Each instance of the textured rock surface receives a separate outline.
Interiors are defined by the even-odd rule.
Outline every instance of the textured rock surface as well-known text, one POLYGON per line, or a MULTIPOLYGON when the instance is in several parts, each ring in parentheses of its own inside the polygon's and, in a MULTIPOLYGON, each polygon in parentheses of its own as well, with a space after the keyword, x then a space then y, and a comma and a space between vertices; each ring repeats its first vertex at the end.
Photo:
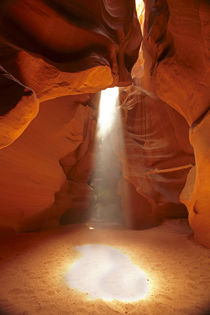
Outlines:
POLYGON ((195 121, 206 111, 209 106, 210 92, 209 88, 210 80, 210 26, 209 19, 210 5, 209 1, 203 0, 187 0, 183 1, 167 0, 160 0, 156 1, 145 1, 146 6, 144 36, 143 44, 145 63, 145 86, 152 86, 159 98, 174 108, 184 116, 190 125, 195 121))
POLYGON ((80 0, 68 2, 64 1, 26 0, 9 1, 1 2, 1 14, 0 18, 1 32, 1 60, 9 70, 14 73, 35 90, 39 98, 44 99, 57 97, 66 94, 75 94, 89 92, 94 92, 112 85, 125 85, 131 83, 130 71, 137 57, 141 38, 139 24, 136 16, 135 1, 117 1, 95 0, 87 4, 85 0, 80 0))
POLYGON ((186 120, 191 128, 190 135, 191 143, 195 152, 196 166, 190 171, 186 185, 181 198, 188 208, 190 224, 195 232, 195 237, 203 244, 210 247, 210 238, 209 234, 210 226, 209 220, 210 214, 207 204, 210 184, 208 177, 209 160, 208 159, 209 145, 208 141, 209 125, 208 113, 210 101, 210 92, 209 88, 210 80, 210 22, 209 18, 210 10, 210 2, 205 0, 198 1, 198 0, 189 1, 161 0, 156 1, 148 0, 145 3, 145 21, 143 45, 144 63, 144 77, 142 81, 144 88, 156 95, 163 101, 178 111, 186 120))
POLYGON ((181 195, 181 199, 186 205, 188 209, 189 213, 189 221, 192 228, 195 234, 195 238, 200 242, 206 246, 210 248, 210 179, 210 162, 209 164, 210 144, 209 132, 210 124, 210 112, 208 112, 201 122, 190 130, 190 139, 194 149, 196 162, 196 166, 190 172, 184 189, 181 195))
POLYGON ((157 99, 151 97, 137 91, 133 95, 131 89, 126 96, 126 90, 122 90, 123 118, 124 140, 125 152, 125 158, 121 157, 123 168, 123 175, 124 179, 121 186, 122 204, 128 226, 138 228, 150 227, 159 223, 162 218, 169 217, 177 217, 186 215, 186 211, 179 201, 179 195, 185 183, 187 174, 194 161, 193 151, 188 139, 188 127, 186 122, 182 116, 166 104, 157 99))
MULTIPOLYGON (((66 210, 72 206, 65 195, 63 189, 61 193, 63 193, 62 206, 59 202, 60 195, 55 197, 55 193, 60 191, 61 187, 68 186, 64 172, 58 160, 75 151, 75 158, 72 164, 76 167, 81 161, 87 150, 87 142, 85 139, 90 136, 92 125, 91 108, 81 104, 87 102, 89 97, 82 96, 75 101, 75 96, 71 97, 59 98, 53 101, 49 101, 41 104, 40 111, 38 115, 23 134, 16 142, 0 151, 0 184, 1 188, 0 197, 1 210, 0 215, 0 223, 2 227, 11 227, 17 230, 34 230, 44 226, 48 226, 58 222, 61 216, 66 210), (83 147, 83 153, 80 148, 83 143, 86 143, 86 148, 83 147), (51 208, 56 197, 57 205, 51 208), (78 150, 81 152, 77 155, 78 150)), ((82 168, 79 172, 75 171, 73 180, 77 181, 81 181, 81 176, 82 168)), ((70 185, 67 190, 71 196, 72 186, 70 185)))
POLYGON ((3 111, 6 106, 8 111, 18 106, 15 113, 11 114, 9 119, 4 119, 1 134, 3 135, 1 147, 7 145, 16 139, 23 131, 34 117, 38 109, 33 97, 20 98, 20 90, 13 88, 19 84, 17 80, 34 91, 39 102, 66 95, 92 93, 114 85, 128 85, 131 81, 130 71, 137 58, 141 37, 141 33, 135 10, 135 1, 119 0, 110 1, 104 0, 95 0, 88 4, 83 0, 68 1, 26 0, 19 0, 11 1, 3 0, 0 4, 0 64, 15 78, 9 77, 13 82, 11 88, 7 85, 8 92, 4 93, 5 87, 1 85, 0 96, 3 101, 3 111), (8 139, 4 139, 5 128, 9 130, 8 139), (23 114, 23 108, 30 107, 30 115, 28 110, 23 114), (13 99, 8 96, 15 92, 13 99), (17 125, 17 119, 22 121, 17 125))
POLYGON ((1 98, 0 113, 0 149, 7 146, 19 137, 31 121, 38 113, 38 102, 36 98, 35 93, 30 89, 23 85, 1 67, 0 68, 0 92, 1 98))
MULTIPOLYGON (((144 0, 146 4, 143 48, 133 73, 135 87, 124 91, 121 95, 128 92, 128 98, 123 104, 123 120, 125 135, 125 145, 128 161, 120 153, 123 169, 123 178, 120 185, 123 207, 127 224, 131 227, 139 228, 156 225, 162 217, 186 214, 179 201, 179 195, 183 187, 190 165, 194 164, 193 153, 188 140, 188 126, 190 126, 190 140, 195 152, 196 165, 191 170, 181 197, 189 212, 189 219, 197 240, 210 248, 209 178, 209 141, 208 136, 210 125, 209 113, 210 93, 210 24, 209 20, 210 4, 208 0, 144 0)), ((115 85, 126 85, 131 82, 130 71, 137 57, 141 35, 134 8, 134 0, 95 0, 88 3, 83 0, 72 1, 44 0, 18 0, 0 2, 0 61, 1 65, 0 82, 2 97, 0 128, 0 147, 6 147, 18 138, 38 112, 38 103, 64 95, 90 93, 115 85)), ((88 97, 81 95, 81 99, 67 98, 41 104, 41 111, 29 128, 16 142, 0 152, 1 188, 0 196, 1 212, 1 225, 26 230, 31 230, 57 223, 62 215, 62 222, 70 221, 75 222, 87 216, 88 200, 87 196, 91 191, 87 183, 92 165, 92 152, 94 140, 95 121, 90 107, 83 106, 88 102, 88 97)), ((122 151, 123 143, 117 153, 122 151)))
POLYGON ((88 195, 90 188, 87 183, 92 164, 92 154, 95 125, 91 107, 81 105, 88 103, 88 98, 82 94, 86 93, 94 93, 107 87, 117 85, 121 86, 128 85, 131 81, 131 69, 137 58, 141 39, 141 33, 136 13, 134 0, 94 0, 90 2, 79 0, 68 1, 62 0, 17 0, 11 1, 3 0, 0 4, 0 85, 1 104, 0 109, 0 148, 4 147, 0 154, 1 186, 3 187, 0 194, 1 214, 1 225, 11 227, 15 229, 32 230, 41 227, 57 223, 64 212, 68 210, 63 219, 68 221, 68 216, 76 220, 82 216, 88 204, 88 195), (50 103, 42 103, 51 99, 74 94, 81 94, 76 98, 59 99, 50 103), (38 113, 41 102, 41 112, 26 132, 21 134, 38 113), (7 148, 5 148, 21 135, 20 139, 7 148))
POLYGON ((83 0, 72 0, 74 1, 56 0, 51 1, 45 0, 16 0, 11 2, 5 1, 2 2, 1 27, 1 33, 6 40, 24 50, 37 54, 62 71, 69 72, 77 72, 99 66, 106 66, 110 67, 114 78, 114 85, 130 83, 130 71, 137 57, 140 41, 140 31, 135 9, 135 1, 119 0, 110 1, 104 0, 95 0, 88 3, 83 0))

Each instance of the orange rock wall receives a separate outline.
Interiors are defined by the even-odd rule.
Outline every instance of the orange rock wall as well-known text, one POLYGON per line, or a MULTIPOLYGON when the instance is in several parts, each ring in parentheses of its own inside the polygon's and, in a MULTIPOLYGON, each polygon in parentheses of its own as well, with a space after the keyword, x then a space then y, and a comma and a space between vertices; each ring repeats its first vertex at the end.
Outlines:
POLYGON ((70 217, 77 219, 83 216, 88 204, 88 195, 90 188, 87 183, 92 164, 92 153, 95 129, 95 120, 91 106, 86 106, 90 100, 83 94, 92 93, 115 85, 123 86, 131 83, 131 69, 138 56, 138 52, 141 41, 141 32, 136 13, 134 0, 93 0, 89 1, 79 0, 68 1, 62 0, 16 0, 12 1, 2 0, 0 4, 0 95, 1 99, 0 114, 0 153, 1 190, 0 195, 0 225, 5 228, 9 227, 18 230, 35 230, 42 227, 57 224, 66 210, 70 211, 70 217), (78 94, 82 96, 62 98, 60 97, 78 94))
MULTIPOLYGON (((137 58, 141 39, 141 33, 136 13, 134 0, 115 0, 111 1, 103 0, 93 0, 87 4, 85 0, 78 0, 67 2, 63 0, 16 0, 12 1, 2 0, 0 4, 0 63, 14 80, 18 80, 18 84, 29 87, 32 91, 36 100, 32 97, 21 100, 19 93, 16 97, 16 103, 8 97, 4 101, 7 105, 8 111, 19 105, 18 109, 4 120, 3 130, 0 129, 0 148, 10 144, 21 134, 38 112, 37 103, 65 95, 93 93, 105 88, 116 85, 128 85, 131 81, 130 71, 137 58), (20 104, 20 100, 25 104, 27 100, 30 108, 30 114, 26 113, 23 121, 18 125, 15 120, 22 119, 24 105, 20 104), (7 121, 10 134, 6 140, 4 133, 7 121), (11 116, 14 121, 13 130, 11 126, 11 116)), ((1 86, 0 94, 4 94, 4 86, 1 86)))
POLYGON ((125 214, 125 218, 126 222, 129 227, 142 228, 149 227, 159 224, 163 218, 186 216, 186 212, 183 205, 180 204, 179 197, 180 193, 184 186, 188 172, 194 162, 194 158, 193 151, 188 138, 188 126, 184 118, 172 108, 158 99, 145 94, 143 91, 136 90, 137 86, 129 89, 121 89, 121 96, 122 118, 123 123, 124 141, 120 146, 125 146, 125 156, 120 158, 122 163, 123 175, 123 179, 121 185, 122 207, 125 214))
MULTIPOLYGON (((67 209, 73 206, 65 195, 62 200, 62 204, 56 204, 52 209, 55 199, 59 203, 59 196, 55 196, 55 193, 59 192, 62 186, 68 186, 68 193, 73 199, 72 192, 76 189, 69 186, 62 165, 67 165, 67 162, 58 162, 64 157, 71 152, 74 157, 73 163, 75 174, 70 178, 74 181, 82 182, 81 174, 84 168, 77 172, 76 168, 83 163, 80 161, 87 155, 89 140, 94 129, 95 124, 92 115, 92 109, 88 106, 84 106, 90 97, 86 96, 79 97, 69 96, 42 103, 40 107, 40 112, 27 129, 14 143, 0 151, 0 183, 1 187, 0 198, 1 211, 0 212, 0 226, 6 228, 12 228, 16 230, 36 230, 48 226, 58 224, 61 216, 67 209)), ((82 187, 77 191, 81 192, 82 187)))
POLYGON ((208 109, 210 94, 209 88, 210 78, 210 58, 209 23, 208 19, 210 8, 210 3, 205 0, 188 0, 182 1, 168 0, 148 1, 145 1, 145 21, 143 47, 143 51, 145 63, 145 74, 144 85, 148 87, 151 86, 159 98, 177 110, 180 114, 184 116, 190 126, 208 109))
POLYGON ((209 204, 210 200, 209 161, 209 150, 208 131, 210 127, 209 122, 209 116, 210 92, 209 88, 210 80, 210 24, 209 20, 210 10, 210 5, 209 1, 203 0, 187 0, 183 1, 179 0, 145 0, 145 20, 143 42, 144 70, 144 77, 142 81, 143 88, 155 94, 157 97, 176 110, 185 118, 190 128, 190 141, 193 147, 195 155, 195 165, 190 172, 184 189, 181 195, 181 199, 188 208, 190 224, 195 233, 195 238, 205 246, 210 247, 210 217, 209 204))
POLYGON ((23 85, 10 74, 2 67, 0 65, 0 87, 1 95, 0 118, 0 148, 6 147, 10 144, 17 138, 18 138, 29 124, 31 120, 35 118, 39 110, 39 106, 37 98, 33 90, 23 85))
MULTIPOLYGON (((7 1, 3 0, 0 4, 0 24, 1 28, 0 53, 0 85, 2 101, 0 127, 0 150, 1 191, 0 195, 1 213, 0 225, 18 230, 31 230, 57 224, 64 213, 63 219, 76 221, 87 214, 89 187, 87 183, 92 164, 92 151, 94 143, 95 120, 92 108, 86 105, 89 101, 88 96, 53 99, 65 95, 91 93, 114 85, 123 86, 131 83, 130 71, 137 58, 141 35, 136 15, 134 0, 95 0, 87 3, 82 0, 72 1, 68 3, 63 0, 21 0, 7 1)), ((158 224, 163 217, 172 217, 184 214, 184 210, 179 201, 181 189, 181 201, 188 207, 189 221, 198 241, 210 248, 210 219, 209 144, 210 62, 210 3, 206 0, 145 0, 145 20, 142 49, 133 72, 134 88, 122 90, 123 122, 127 160, 119 156, 122 164, 123 176, 120 186, 125 217, 129 226, 137 228, 146 227, 158 224), (194 163, 194 156, 188 140, 188 128, 190 128, 190 140, 195 156, 195 165, 191 168, 184 186, 190 165, 194 163)))

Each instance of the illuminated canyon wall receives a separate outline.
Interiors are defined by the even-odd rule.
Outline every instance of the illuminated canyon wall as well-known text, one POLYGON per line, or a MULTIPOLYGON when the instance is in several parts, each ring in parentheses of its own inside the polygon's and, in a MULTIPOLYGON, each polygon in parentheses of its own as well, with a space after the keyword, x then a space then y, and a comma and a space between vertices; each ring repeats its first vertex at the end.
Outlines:
POLYGON ((1 228, 11 228, 17 230, 36 230, 40 228, 57 224, 66 210, 73 209, 72 217, 76 220, 80 218, 79 212, 87 208, 88 201, 87 194, 91 190, 87 183, 92 167, 92 150, 95 133, 95 115, 94 110, 91 106, 91 97, 83 93, 94 93, 107 87, 127 85, 131 83, 131 69, 137 58, 141 40, 141 34, 135 8, 135 1, 117 1, 96 0, 89 2, 80 0, 72 1, 19 0, 11 1, 4 0, 0 4, 0 30, 1 98, 0 145, 2 149, 0 153, 1 185, 0 201, 1 207, 0 216, 1 228), (82 96, 68 97, 63 99, 60 97, 79 94, 82 96))
POLYGON ((182 203, 186 205, 189 215, 189 222, 195 233, 195 238, 206 246, 210 248, 210 229, 209 134, 210 66, 210 3, 206 0, 145 0, 145 17, 143 40, 137 19, 134 0, 101 0, 87 1, 42 0, 36 1, 22 0, 4 1, 0 5, 0 15, 1 35, 0 39, 1 89, 0 152, 1 191, 0 196, 1 209, 0 213, 1 225, 18 230, 34 230, 57 224, 66 210, 72 209, 69 214, 73 219, 85 218, 87 214, 84 210, 88 207, 88 195, 91 189, 87 182, 92 169, 93 151, 96 117, 94 95, 88 94, 113 86, 126 86, 131 84, 131 70, 134 86, 120 89, 120 94, 125 142, 125 156, 120 156, 120 147, 113 148, 122 165, 122 176, 119 187, 126 224, 133 228, 144 228, 159 224, 164 217, 184 217, 188 214, 182 203), (138 51, 142 39, 142 46, 138 59, 138 51))
POLYGON ((82 0, 73 1, 21 0, 10 1, 2 0, 0 6, 0 46, 1 74, 1 88, 4 120, 2 120, 3 137, 0 141, 0 146, 3 147, 10 144, 20 135, 37 113, 37 102, 41 102, 61 96, 76 94, 93 93, 105 88, 117 85, 127 85, 131 83, 130 71, 137 58, 141 39, 141 34, 135 8, 135 1, 119 0, 110 1, 104 0, 95 0, 88 3, 82 0), (27 102, 28 113, 23 114, 27 102), (10 86, 13 96, 9 92, 5 92, 5 88, 9 90, 10 86), (5 138, 5 130, 10 132, 5 138))
POLYGON ((136 87, 122 89, 122 93, 121 100, 124 136, 125 157, 122 161, 123 176, 121 183, 122 207, 125 213, 127 225, 134 228, 144 228, 153 226, 159 224, 163 218, 169 218, 186 217, 187 213, 185 207, 180 203, 179 196, 184 186, 188 172, 194 163, 194 154, 188 138, 188 127, 184 118, 172 108, 153 95, 148 95, 138 89, 138 83, 136 79, 136 87))
MULTIPOLYGON (((210 2, 205 0, 199 1, 195 0, 191 1, 160 0, 158 1, 145 1, 145 21, 143 41, 144 73, 142 84, 143 88, 154 94, 161 100, 173 108, 184 117, 188 125, 190 142, 193 148, 195 156, 195 166, 193 166, 189 173, 186 184, 181 194, 181 200, 187 207, 189 214, 189 222, 195 234, 195 238, 203 244, 210 247, 210 213, 209 209, 210 199, 209 162, 209 139, 208 135, 209 125, 209 115, 210 93, 209 87, 210 81, 210 2)), ((180 135, 176 141, 179 148, 180 139, 184 145, 184 133, 180 131, 180 135)), ((176 129, 180 129, 180 124, 177 122, 176 129)), ((180 164, 190 162, 182 160, 180 164)), ((164 124, 165 117, 161 123, 164 124)), ((187 145, 184 150, 186 154, 187 145)))

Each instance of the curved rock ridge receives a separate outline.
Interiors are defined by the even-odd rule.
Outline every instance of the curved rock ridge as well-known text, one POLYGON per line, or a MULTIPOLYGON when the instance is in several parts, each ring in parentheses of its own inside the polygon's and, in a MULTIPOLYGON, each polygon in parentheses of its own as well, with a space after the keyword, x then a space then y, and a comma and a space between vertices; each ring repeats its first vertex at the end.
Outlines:
POLYGON ((210 165, 209 161, 210 145, 209 131, 210 125, 210 110, 209 110, 198 125, 195 126, 190 129, 190 137, 191 143, 194 149, 195 154, 196 166, 191 169, 188 175, 187 181, 185 186, 181 194, 180 198, 183 203, 187 206, 189 213, 189 221, 192 228, 195 234, 195 239, 210 249, 210 206, 209 208, 210 200, 210 165))
MULTIPOLYGON (((188 126, 184 118, 172 108, 157 98, 153 98, 138 91, 134 93, 135 87, 127 89, 128 96, 123 88, 121 99, 123 106, 123 118, 124 142, 120 145, 125 147, 125 156, 119 156, 122 162, 123 176, 121 184, 122 207, 125 214, 125 219, 128 226, 136 228, 144 228, 156 225, 164 218, 186 216, 186 211, 180 203, 179 198, 180 193, 184 186, 188 172, 194 163, 194 158, 193 151, 188 138, 188 126)), ((118 152, 122 152, 122 148, 118 148, 118 152)))
POLYGON ((94 121, 91 107, 85 106, 90 100, 90 95, 78 95, 65 97, 41 103, 39 113, 22 135, 13 143, 9 146, 0 150, 0 184, 1 188, 0 195, 0 202, 1 206, 0 217, 0 229, 12 229, 18 231, 31 231, 50 226, 59 224, 60 218, 66 210, 72 207, 72 199, 75 193, 85 192, 87 186, 86 181, 82 179, 85 167, 88 168, 88 160, 89 140, 94 129, 94 121), (72 153, 73 158, 72 163, 71 182, 67 181, 65 173, 68 164, 65 158, 62 163, 66 167, 62 167, 59 161, 64 157, 72 153))
POLYGON ((22 84, 17 80, 3 68, 0 65, 0 93, 1 97, 0 116, 0 149, 5 147, 9 145, 18 138, 29 124, 31 120, 35 118, 38 112, 39 108, 38 101, 34 92, 32 89, 28 88, 22 84))
MULTIPOLYGON (((111 1, 105 0, 93 0, 88 2, 84 0, 67 1, 63 0, 14 0, 10 1, 2 0, 0 4, 0 63, 11 75, 23 85, 34 91, 39 102, 67 95, 93 93, 111 86, 119 85, 128 85, 131 81, 130 71, 137 58, 141 39, 141 32, 136 13, 134 0, 115 0, 111 1)), ((0 147, 8 145, 20 135, 35 115, 24 114, 22 110, 17 109, 15 118, 11 113, 9 125, 14 124, 14 136, 10 127, 9 135, 5 137, 5 126, 0 132, 4 140, 0 143, 0 147), (23 120, 23 114, 25 123, 18 124, 14 120, 23 120)), ((2 84, 0 94, 4 99, 0 114, 12 110, 17 104, 20 97, 20 90, 14 88, 14 83, 11 91, 7 84, 7 93, 4 88, 2 84), (13 94, 13 100, 9 95, 13 94)), ((31 108, 32 97, 28 98, 28 107, 31 108)), ((26 104, 26 98, 24 98, 24 107, 26 104)), ((4 127, 7 122, 4 118, 4 127)))
POLYGON ((111 70, 113 81, 105 84, 104 88, 110 85, 125 85, 131 82, 130 71, 137 58, 141 39, 141 33, 139 24, 137 19, 134 0, 116 0, 112 1, 102 0, 96 0, 89 2, 82 0, 67 1, 65 0, 54 0, 50 1, 44 0, 17 0, 13 1, 3 1, 2 6, 0 23, 1 27, 1 37, 6 40, 7 44, 14 46, 18 49, 23 50, 43 59, 49 64, 62 72, 78 72, 100 66, 108 66, 111 70))
POLYGON ((190 224, 195 233, 195 238, 203 245, 210 247, 210 237, 209 233, 210 229, 209 194, 210 188, 209 175, 209 150, 208 131, 210 127, 209 118, 210 91, 209 87, 210 83, 210 2, 205 0, 184 0, 145 0, 145 19, 143 45, 144 65, 144 76, 142 82, 144 89, 155 95, 161 100, 179 112, 185 119, 190 127, 190 141, 193 147, 195 155, 195 166, 190 170, 185 187, 181 195, 181 200, 188 208, 190 224))
POLYGON ((147 0, 145 3, 145 21, 143 47, 145 62, 145 73, 144 84, 150 89, 154 90, 160 99, 174 108, 185 118, 190 126, 209 108, 210 94, 209 86, 210 82, 210 26, 209 22, 210 2, 205 0, 198 1, 194 0, 177 1, 173 0, 147 0))

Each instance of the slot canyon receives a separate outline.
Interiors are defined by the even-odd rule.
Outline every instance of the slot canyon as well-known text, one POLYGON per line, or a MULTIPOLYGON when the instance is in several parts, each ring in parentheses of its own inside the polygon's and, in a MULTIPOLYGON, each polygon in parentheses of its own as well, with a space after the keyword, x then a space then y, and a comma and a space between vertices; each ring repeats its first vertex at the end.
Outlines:
POLYGON ((121 314, 144 315, 210 315, 210 0, 0 0, 0 237, 0 315, 59 315, 78 314, 103 315, 121 314))

